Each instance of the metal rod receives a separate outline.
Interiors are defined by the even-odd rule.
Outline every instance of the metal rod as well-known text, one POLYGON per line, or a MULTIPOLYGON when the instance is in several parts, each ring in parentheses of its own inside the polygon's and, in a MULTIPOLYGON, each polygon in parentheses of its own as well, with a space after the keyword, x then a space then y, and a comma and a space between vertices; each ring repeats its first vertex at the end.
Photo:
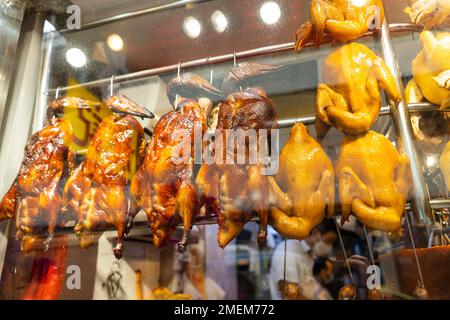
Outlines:
POLYGON ((285 283, 286 281, 286 277, 287 261, 287 241, 289 240, 285 239, 284 248, 284 258, 283 275, 283 279, 285 283))
POLYGON ((347 255, 346 251, 341 234, 339 226, 337 221, 336 216, 333 216, 333 219, 335 223, 338 236, 341 248, 341 249, 343 252, 345 260, 348 270, 349 275, 351 279, 352 283, 354 283, 353 281, 353 277, 347 255))
POLYGON ((111 97, 114 96, 114 83, 115 75, 112 75, 110 81, 110 95, 111 97))
POLYGON ((372 264, 373 265, 375 266, 375 262, 372 248, 372 244, 369 237, 366 226, 363 223, 363 228, 365 235, 368 246, 370 256, 372 264))
POLYGON ((82 24, 80 29, 70 30, 66 28, 59 31, 61 33, 73 32, 77 32, 85 30, 90 29, 104 25, 129 19, 140 16, 176 8, 199 3, 206 2, 212 0, 182 0, 178 1, 175 1, 171 3, 150 8, 135 11, 121 14, 102 19, 95 21, 89 22, 82 24))
MULTIPOLYGON (((242 59, 282 52, 293 51, 295 46, 295 42, 290 42, 268 46, 217 56, 193 60, 184 63, 179 67, 186 68, 191 68, 205 66, 209 64, 215 64, 233 61, 236 59, 242 59)), ((150 69, 135 72, 117 76, 115 80, 117 82, 121 82, 149 77, 177 71, 179 64, 176 64, 150 69)), ((61 87, 62 92, 70 89, 74 89, 83 87, 86 88, 105 85, 109 82, 110 78, 105 78, 70 86, 61 87)), ((413 24, 391 24, 390 27, 392 32, 397 32, 414 31, 418 28, 424 28, 413 24)), ((49 89, 46 93, 46 95, 54 95, 56 89, 49 89)), ((325 38, 321 40, 323 44, 331 42, 331 38, 325 38)), ((312 47, 316 45, 311 42, 304 47, 312 47)), ((373 35, 373 32, 369 32, 364 35, 365 36, 373 35)))
POLYGON ((423 289, 425 287, 421 269, 420 263, 418 258, 417 251, 414 240, 412 232, 412 229, 408 218, 408 214, 406 214, 405 217, 406 222, 408 231, 410 236, 412 246, 418 271, 420 285, 423 289))
POLYGON ((410 160, 414 189, 411 205, 416 218, 416 224, 422 226, 431 226, 433 218, 432 211, 429 203, 430 199, 429 193, 424 179, 423 172, 419 157, 413 139, 414 135, 410 119, 410 116, 406 101, 401 75, 396 60, 396 56, 390 36, 390 30, 385 20, 382 29, 380 42, 381 42, 383 58, 390 69, 396 80, 397 85, 400 90, 402 98, 397 107, 392 105, 391 110, 391 114, 396 131, 399 144, 410 160))

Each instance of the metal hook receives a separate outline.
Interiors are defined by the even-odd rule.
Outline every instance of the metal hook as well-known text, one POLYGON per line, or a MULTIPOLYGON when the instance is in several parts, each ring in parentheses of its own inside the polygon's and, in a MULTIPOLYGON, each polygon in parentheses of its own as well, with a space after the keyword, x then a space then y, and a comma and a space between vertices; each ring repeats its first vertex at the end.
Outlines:
MULTIPOLYGON (((211 85, 213 82, 214 71, 211 67, 210 73, 210 77, 209 81, 211 85)), ((210 60, 210 56, 209 55, 206 59, 206 63, 209 64, 210 60)))
POLYGON ((233 59, 234 67, 238 66, 237 65, 237 58, 235 50, 233 53, 233 59))
POLYGON ((114 83, 115 75, 112 75, 110 81, 110 96, 112 97, 114 94, 114 83))
POLYGON ((181 72, 181 62, 178 63, 177 74, 178 78, 180 78, 181 72))
POLYGON ((60 91, 61 87, 57 87, 56 90, 55 94, 55 98, 56 100, 59 99, 60 93, 60 91))

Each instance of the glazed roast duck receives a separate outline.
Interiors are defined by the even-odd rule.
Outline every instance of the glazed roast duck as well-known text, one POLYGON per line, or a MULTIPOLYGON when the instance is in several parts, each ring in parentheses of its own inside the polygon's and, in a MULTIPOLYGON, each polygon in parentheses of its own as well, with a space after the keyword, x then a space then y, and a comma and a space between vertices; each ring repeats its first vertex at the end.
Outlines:
POLYGON ((310 4, 310 20, 303 24, 297 31, 295 48, 297 52, 301 51, 304 46, 309 42, 319 45, 324 35, 329 35, 335 40, 343 43, 358 39, 370 30, 376 28, 380 28, 384 20, 384 8, 381 0, 365 0, 361 1, 347 0, 312 0, 310 4))
POLYGON ((184 252, 189 239, 189 234, 198 211, 197 191, 194 183, 195 179, 194 164, 194 134, 196 125, 202 135, 207 131, 206 121, 212 105, 211 99, 221 95, 220 91, 209 84, 205 79, 193 74, 187 74, 173 79, 168 85, 168 97, 173 103, 177 102, 176 110, 168 113, 161 117, 154 129, 152 139, 147 148, 144 160, 132 182, 131 190, 133 211, 135 215, 141 208, 145 211, 152 231, 153 243, 156 247, 160 247, 168 241, 180 223, 183 224, 184 232, 182 240, 178 244, 179 251, 184 252), (175 155, 177 160, 173 161, 175 155))
POLYGON ((107 98, 104 102, 113 111, 123 115, 115 114, 103 120, 91 140, 86 158, 73 172, 67 182, 64 189, 64 210, 70 217, 74 217, 77 221, 75 232, 80 238, 82 248, 87 248, 99 238, 106 229, 113 227, 117 230, 118 238, 113 252, 118 259, 122 256, 122 244, 125 234, 130 209, 129 202, 129 191, 131 180, 143 160, 146 143, 143 128, 140 124, 131 114, 144 118, 152 118, 153 114, 122 95, 107 98))

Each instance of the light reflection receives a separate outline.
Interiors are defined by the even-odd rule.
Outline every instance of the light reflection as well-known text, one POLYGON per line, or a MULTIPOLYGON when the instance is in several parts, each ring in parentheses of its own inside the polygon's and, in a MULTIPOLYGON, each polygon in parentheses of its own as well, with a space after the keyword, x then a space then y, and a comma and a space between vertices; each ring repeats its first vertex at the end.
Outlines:
POLYGON ((86 65, 87 61, 86 54, 78 48, 70 48, 66 53, 66 59, 68 63, 72 66, 76 68, 80 68, 86 65))
POLYGON ((260 16, 264 23, 270 25, 272 25, 278 22, 281 16, 281 10, 279 4, 273 1, 268 1, 263 4, 260 9, 260 16))
POLYGON ((116 34, 112 34, 108 36, 107 40, 107 44, 110 49, 117 52, 122 50, 124 46, 124 42, 120 35, 116 34))
POLYGON ((212 13, 211 20, 214 28, 218 33, 222 33, 223 32, 227 29, 228 25, 228 20, 227 18, 222 11, 218 10, 212 13))
POLYGON ((201 27, 200 23, 196 18, 192 17, 187 17, 184 22, 183 27, 184 30, 187 35, 191 38, 196 38, 200 35, 201 31, 201 27))

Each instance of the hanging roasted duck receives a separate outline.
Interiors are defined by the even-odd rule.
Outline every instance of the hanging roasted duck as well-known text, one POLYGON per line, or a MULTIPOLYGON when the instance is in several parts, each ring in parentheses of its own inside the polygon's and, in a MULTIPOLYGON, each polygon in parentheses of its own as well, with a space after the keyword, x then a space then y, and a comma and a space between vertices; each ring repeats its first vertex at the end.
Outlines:
POLYGON ((125 234, 130 205, 129 189, 132 177, 142 162, 146 144, 143 127, 131 114, 145 118, 154 117, 151 112, 139 106, 124 96, 120 95, 109 98, 104 101, 105 105, 117 113, 124 113, 120 115, 113 115, 104 119, 99 126, 90 143, 85 161, 80 164, 71 175, 64 188, 64 211, 76 218, 77 223, 74 229, 80 240, 82 248, 87 248, 99 238, 105 230, 113 226, 117 231, 118 237, 114 249, 115 257, 120 259, 122 252, 122 245, 125 234))
POLYGON ((381 107, 380 89, 384 89, 396 104, 400 101, 400 94, 393 76, 384 61, 364 45, 357 43, 351 43, 340 48, 331 53, 325 60, 323 77, 324 83, 318 85, 316 116, 316 126, 318 137, 321 140, 332 126, 343 132, 351 134, 358 134, 368 131, 377 118, 381 107))
POLYGON ((181 222, 184 229, 183 237, 178 244, 179 251, 185 251, 189 238, 189 234, 198 211, 197 194, 194 182, 194 155, 196 146, 201 151, 203 147, 202 138, 207 129, 206 120, 211 109, 211 98, 216 97, 220 94, 219 90, 213 87, 205 80, 198 76, 190 74, 177 77, 171 81, 168 87, 168 97, 175 103, 176 110, 168 113, 161 117, 154 129, 152 139, 147 148, 144 161, 132 182, 131 191, 133 202, 133 212, 137 213, 140 209, 144 210, 150 223, 154 246, 159 247, 166 243, 181 222), (195 130, 198 130, 200 145, 195 146, 195 130))
POLYGON ((426 29, 430 29, 446 22, 447 19, 450 15, 450 0, 415 0, 410 7, 406 7, 404 11, 408 14, 412 23, 419 24, 423 24, 426 29))
POLYGON ((219 229, 218 238, 219 245, 223 248, 241 232, 245 224, 251 220, 252 216, 256 212, 260 219, 260 230, 257 237, 259 246, 265 246, 269 208, 269 190, 267 178, 263 173, 263 161, 259 156, 254 163, 246 162, 240 164, 237 160, 241 155, 245 159, 250 159, 250 154, 254 152, 258 155, 264 154, 262 150, 265 146, 265 142, 260 140, 260 129, 271 129, 276 127, 277 118, 273 103, 262 89, 256 88, 249 88, 229 95, 220 106, 218 117, 218 124, 217 128, 220 133, 216 140, 221 141, 219 149, 222 154, 214 153, 215 161, 211 164, 203 164, 197 176, 196 183, 200 193, 200 203, 205 206, 207 212, 216 214, 218 218, 219 229), (242 148, 238 151, 237 144, 229 144, 230 132, 235 133, 242 130, 238 135, 242 134, 251 129, 255 130, 257 143, 252 143, 248 139, 241 143, 242 148))
POLYGON ((310 20, 303 24, 297 31, 295 48, 297 52, 301 51, 308 42, 312 42, 316 45, 319 45, 324 35, 329 35, 335 40, 343 43, 358 39, 370 30, 381 28, 384 18, 384 8, 381 0, 364 0, 360 1, 348 0, 312 0, 310 4, 310 20))
POLYGON ((312 229, 322 222, 325 216, 331 217, 334 212, 335 193, 333 164, 317 141, 309 135, 307 128, 302 124, 295 124, 291 131, 290 137, 281 151, 279 159, 279 170, 275 177, 269 177, 271 195, 273 204, 270 217, 270 223, 284 238, 301 240, 309 236, 312 229))
POLYGON ((372 131, 357 136, 347 135, 343 141, 336 169, 339 187, 339 194, 342 210, 342 225, 346 222, 351 214, 355 215, 359 221, 369 228, 387 232, 397 232, 401 227, 401 222, 407 198, 412 182, 409 160, 406 155, 400 155, 390 141, 384 136, 372 131))
POLYGON ((11 187, 0 203, 0 221, 4 219, 16 219, 16 238, 22 241, 22 250, 26 252, 47 245, 53 236, 56 227, 64 219, 59 215, 61 207, 61 198, 65 180, 70 174, 74 168, 75 153, 72 147, 73 132, 71 123, 67 120, 55 118, 58 114, 62 114, 66 107, 83 108, 90 108, 98 104, 73 97, 64 97, 50 103, 48 107, 48 113, 50 124, 38 132, 32 135, 25 148, 23 161, 18 175, 11 187))

